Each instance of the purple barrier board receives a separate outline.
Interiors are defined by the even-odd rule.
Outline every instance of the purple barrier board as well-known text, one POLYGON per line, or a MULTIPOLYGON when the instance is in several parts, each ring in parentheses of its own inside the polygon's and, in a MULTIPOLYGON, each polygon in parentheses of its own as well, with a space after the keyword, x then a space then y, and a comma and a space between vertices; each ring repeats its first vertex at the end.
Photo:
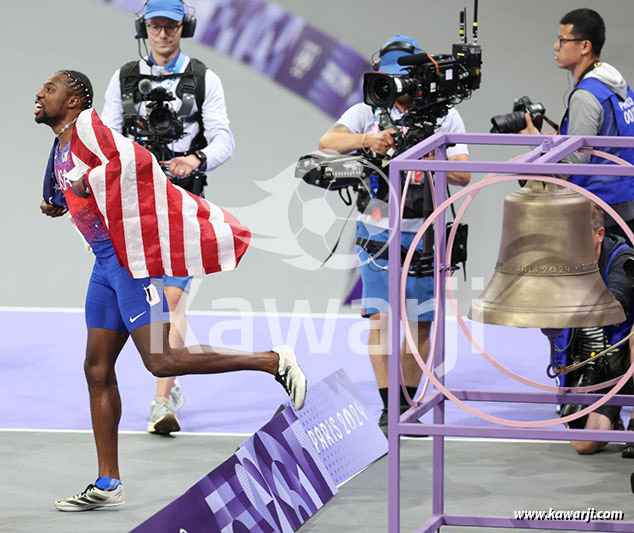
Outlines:
POLYGON ((387 440, 375 421, 363 403, 359 394, 344 370, 340 369, 316 384, 308 386, 306 406, 301 410, 295 412, 335 483, 339 486, 353 476, 387 453, 387 440))
POLYGON ((337 493, 337 488, 311 441, 292 409, 285 409, 240 446, 238 451, 192 487, 183 495, 134 529, 133 533, 149 533, 159 531, 179 531, 183 533, 199 533, 212 531, 232 533, 237 532, 291 532, 297 529, 331 498, 337 493))
MULTIPOLYGON (((309 24, 302 18, 287 11, 277 4, 263 0, 231 0, 199 1, 191 0, 187 3, 196 9, 197 25, 195 39, 220 51, 246 64, 308 100, 330 116, 337 118, 350 106, 363 100, 362 89, 363 74, 372 70, 368 60, 347 44, 330 36, 320 29, 309 24)), ((143 2, 136 0, 101 0, 132 12, 136 12, 143 8, 143 2)))

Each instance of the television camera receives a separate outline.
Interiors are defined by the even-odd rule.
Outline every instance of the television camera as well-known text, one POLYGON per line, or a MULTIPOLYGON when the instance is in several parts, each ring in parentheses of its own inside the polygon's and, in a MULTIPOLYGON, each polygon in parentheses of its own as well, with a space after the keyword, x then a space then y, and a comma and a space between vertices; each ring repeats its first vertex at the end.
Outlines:
MULTIPOLYGON (((350 206, 352 202, 350 191, 357 192, 357 209, 362 213, 373 204, 386 217, 389 198, 389 185, 385 174, 392 158, 430 137, 437 128, 438 120, 446 116, 451 108, 471 96, 472 92, 481 86, 482 49, 477 43, 477 0, 474 7, 472 43, 467 42, 465 27, 467 15, 465 9, 460 12, 459 42, 453 45, 451 54, 431 55, 425 52, 400 57, 397 62, 407 69, 407 73, 396 75, 379 72, 365 73, 363 84, 364 103, 373 108, 378 116, 379 130, 392 130, 396 148, 384 156, 372 153, 349 155, 329 154, 319 151, 302 156, 297 163, 295 175, 311 185, 338 192, 343 201, 350 206), (391 112, 397 101, 407 95, 407 110, 399 119, 392 119, 391 112)), ((432 210, 432 199, 428 188, 423 180, 419 183, 410 182, 404 209, 404 218, 428 217, 432 210)), ((466 248, 467 226, 459 229, 452 256, 452 269, 458 268, 454 263, 466 261, 466 248)), ((422 261, 427 261, 427 266, 414 268, 410 275, 431 275, 432 240, 427 232, 422 261)))
POLYGON ((136 117, 131 133, 136 141, 155 155, 159 161, 169 160, 173 157, 171 149, 168 145, 184 136, 183 122, 175 112, 169 102, 175 100, 175 96, 164 88, 160 86, 152 88, 152 82, 148 79, 142 79, 138 85, 138 90, 146 104, 146 115, 136 117))

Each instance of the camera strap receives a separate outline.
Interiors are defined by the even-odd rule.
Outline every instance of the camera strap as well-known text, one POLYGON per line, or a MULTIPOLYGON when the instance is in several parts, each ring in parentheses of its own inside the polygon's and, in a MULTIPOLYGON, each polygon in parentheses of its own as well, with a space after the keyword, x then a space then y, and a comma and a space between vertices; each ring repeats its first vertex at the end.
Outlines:
POLYGON ((134 105, 134 96, 137 85, 141 78, 138 61, 132 61, 123 65, 120 70, 120 84, 124 123, 124 132, 132 127, 136 121, 138 114, 134 105))
MULTIPOLYGON (((349 212, 346 218, 338 237, 329 254, 323 261, 320 267, 323 267, 335 253, 338 247, 348 222, 355 207, 350 199, 350 203, 346 203, 346 205, 352 205, 352 209, 349 212)), ((340 196, 343 189, 340 189, 340 196)), ((346 202, 344 199, 344 203, 346 202)))
MULTIPOLYGON (((370 257, 371 262, 376 266, 387 271, 387 268, 377 264, 376 260, 388 260, 388 243, 359 237, 355 244, 359 245, 363 250, 367 252, 370 257)), ((433 255, 429 256, 415 251, 409 268, 408 275, 415 277, 423 277, 433 275, 433 255)), ((408 250, 405 246, 401 246, 401 265, 402 265, 408 250)))
MULTIPOLYGON (((468 227, 466 224, 459 224, 451 255, 451 263, 450 267, 452 272, 460 268, 457 264, 461 263, 466 279, 466 271, 467 249, 468 227)), ((421 277, 433 275, 434 270, 433 263, 433 253, 429 254, 415 250, 413 255, 408 274, 414 277, 421 277)), ((388 260, 388 243, 359 237, 355 243, 365 250, 371 257, 372 261, 381 260, 388 260)), ((401 246, 401 265, 402 265, 408 252, 408 247, 401 246)), ((446 229, 448 235, 453 223, 448 221, 446 229)))
POLYGON ((190 115, 195 101, 195 95, 194 93, 196 85, 192 77, 183 77, 179 83, 179 87, 182 87, 181 106, 179 110, 176 114, 179 120, 186 121, 190 115))
POLYGON ((545 120, 549 125, 551 127, 557 132, 559 132, 559 124, 558 124, 550 119, 544 114, 543 116, 543 120, 545 120))

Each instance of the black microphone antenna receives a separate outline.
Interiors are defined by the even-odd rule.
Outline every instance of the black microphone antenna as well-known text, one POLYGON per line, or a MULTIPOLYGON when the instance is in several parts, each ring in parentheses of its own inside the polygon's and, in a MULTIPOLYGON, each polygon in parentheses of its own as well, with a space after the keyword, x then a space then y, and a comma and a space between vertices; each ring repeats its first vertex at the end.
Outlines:
POLYGON ((473 44, 477 44, 478 36, 478 0, 474 0, 474 10, 473 29, 472 36, 473 40, 473 44))

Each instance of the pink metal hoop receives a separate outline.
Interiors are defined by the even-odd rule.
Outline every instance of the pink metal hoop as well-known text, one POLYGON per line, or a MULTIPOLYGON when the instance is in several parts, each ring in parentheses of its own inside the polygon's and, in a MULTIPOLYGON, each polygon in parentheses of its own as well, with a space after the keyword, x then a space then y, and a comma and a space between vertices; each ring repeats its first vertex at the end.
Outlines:
MULTIPOLYGON (((426 375, 427 380, 431 381, 437 389, 453 402, 467 412, 484 420, 491 422, 514 427, 545 427, 558 424, 563 424, 581 417, 596 409, 612 398, 626 383, 634 374, 634 365, 621 377, 613 388, 601 398, 578 412, 566 417, 551 419, 542 421, 522 422, 489 415, 471 407, 456 397, 436 378, 423 360, 414 341, 409 328, 405 327, 405 338, 417 362, 426 375)), ((447 207, 464 196, 478 191, 487 186, 497 183, 517 180, 519 176, 505 176, 485 179, 478 183, 470 185, 442 203, 427 219, 417 233, 406 256, 401 277, 400 307, 402 316, 406 316, 405 301, 405 286, 407 275, 414 251, 422 236, 427 229, 447 207)), ((630 240, 634 243, 634 235, 624 222, 609 205, 595 195, 575 184, 556 178, 545 176, 522 176, 521 179, 541 181, 556 184, 573 190, 595 202, 607 212, 622 228, 630 240)), ((553 387, 528 380, 510 371, 491 358, 482 348, 477 345, 468 331, 460 314, 456 311, 456 315, 464 333, 485 358, 504 373, 524 383, 545 390, 560 392, 570 391, 579 392, 589 392, 589 388, 597 391, 596 387, 605 387, 608 382, 590 387, 569 388, 553 387)), ((456 217, 450 236, 452 242, 459 217, 456 217)), ((435 309, 438 314, 438 307, 439 295, 437 295, 435 309)), ((447 244, 450 251, 451 241, 447 244)), ((465 212, 462 208, 460 216, 465 212)))

